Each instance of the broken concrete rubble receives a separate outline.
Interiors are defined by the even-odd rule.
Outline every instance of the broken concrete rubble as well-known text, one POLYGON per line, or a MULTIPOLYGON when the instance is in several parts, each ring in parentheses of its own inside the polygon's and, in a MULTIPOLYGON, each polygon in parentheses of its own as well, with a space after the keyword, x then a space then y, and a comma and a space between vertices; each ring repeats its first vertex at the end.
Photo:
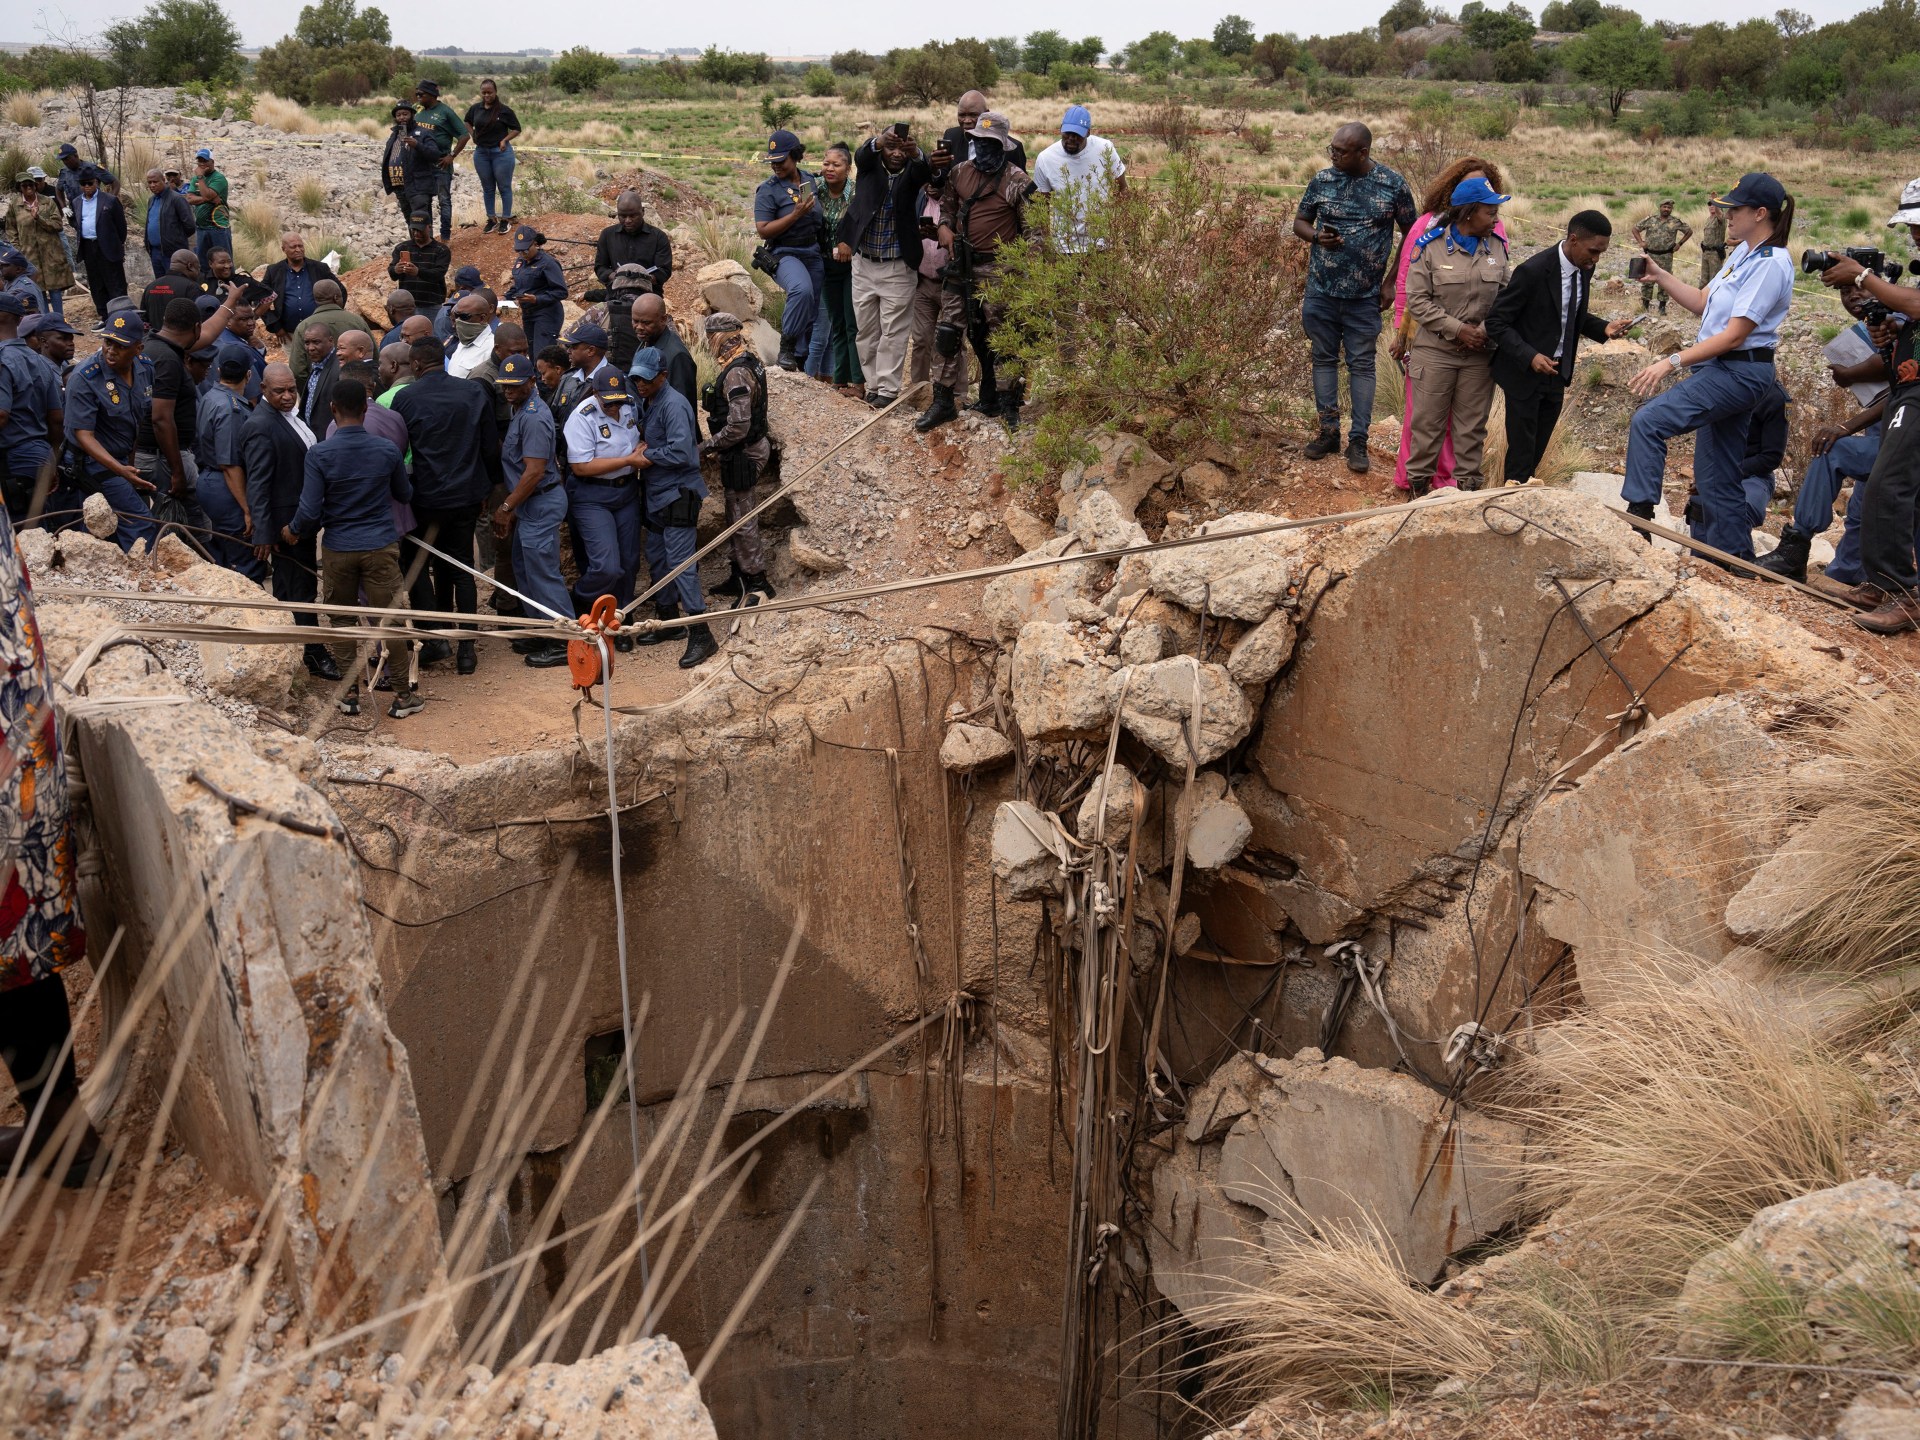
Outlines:
POLYGON ((1209 764, 1248 736, 1253 722, 1252 708, 1223 665, 1204 663, 1182 654, 1130 671, 1121 708, 1122 725, 1170 765, 1209 764))
POLYGON ((1064 845, 1047 813, 1024 801, 1003 801, 996 813, 992 839, 992 867, 1010 899, 1035 899, 1064 893, 1064 845))
MULTIPOLYGON (((271 707, 284 706, 302 662, 299 647, 279 644, 226 644, 208 640, 197 643, 208 686, 233 698, 271 707)), ((200 561, 177 574, 177 585, 185 592, 213 597, 243 600, 270 598, 261 586, 226 568, 200 561)), ((252 629, 277 628, 290 621, 285 611, 263 608, 202 607, 188 613, 205 620, 252 629)))
POLYGON ((1133 774, 1123 765, 1115 764, 1092 782, 1076 816, 1075 825, 1077 837, 1084 842, 1123 845, 1134 821, 1137 794, 1142 793, 1133 774))
MULTIPOLYGON (((1293 557, 1303 550, 1307 539, 1301 531, 1279 531, 1241 539, 1154 552, 1147 560, 1154 593, 1198 612, 1255 622, 1265 619, 1285 598, 1293 573, 1293 557)), ((1287 517, 1246 511, 1200 525, 1199 533, 1213 535, 1273 525, 1287 517)))
POLYGON ((1015 718, 1025 738, 1042 741, 1102 736, 1114 717, 1117 661, 1080 626, 1036 620, 1021 627, 1013 655, 1012 680, 1015 718))
POLYGON ((1014 747, 1007 737, 990 727, 958 721, 950 727, 940 749, 940 761, 947 770, 963 774, 970 774, 999 765, 1014 756, 1014 747))
MULTIPOLYGON (((980 607, 994 635, 1005 644, 1017 639, 1023 626, 1038 620, 1064 621, 1076 618, 1075 601, 1090 607, 1098 600, 1096 589, 1103 568, 1099 561, 1048 566, 1002 574, 987 584, 980 607)), ((1083 547, 1075 536, 1057 536, 1040 547, 1039 553, 1051 557, 1068 555, 1083 547)))

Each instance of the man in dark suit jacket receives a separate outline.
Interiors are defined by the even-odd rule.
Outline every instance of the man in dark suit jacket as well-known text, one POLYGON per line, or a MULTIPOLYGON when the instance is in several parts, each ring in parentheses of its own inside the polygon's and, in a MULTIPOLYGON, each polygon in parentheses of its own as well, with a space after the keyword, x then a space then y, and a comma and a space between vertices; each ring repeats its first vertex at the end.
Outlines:
POLYGON ((903 378, 922 251, 917 218, 918 196, 932 174, 930 165, 901 127, 890 127, 862 143, 854 155, 856 178, 854 198, 834 237, 851 263, 857 349, 870 403, 879 408, 897 399, 903 378))
POLYGON ((107 301, 127 295, 124 260, 127 231, 125 212, 121 201, 103 187, 99 170, 90 166, 81 172, 80 197, 75 203, 72 221, 76 231, 78 253, 87 277, 87 288, 97 311, 104 315, 107 301))
POLYGON ((1505 395, 1507 447, 1504 476, 1508 484, 1525 484, 1535 472, 1552 438, 1574 370, 1578 341, 1582 336, 1600 343, 1624 333, 1632 323, 1625 319, 1605 323, 1588 312, 1593 267, 1610 246, 1611 225, 1605 214, 1585 210, 1571 218, 1564 241, 1533 256, 1515 268, 1484 323, 1493 348, 1492 373, 1505 395))
MULTIPOLYGON (((145 181, 150 196, 145 239, 154 274, 157 278, 166 272, 177 250, 192 248, 195 234, 192 208, 183 194, 169 185, 164 172, 157 167, 148 170, 145 181)), ((155 322, 149 317, 150 328, 155 322)))
POLYGON ((308 363, 307 379, 302 384, 299 409, 303 419, 316 436, 323 435, 330 421, 332 392, 338 379, 340 362, 333 333, 323 320, 310 320, 303 326, 300 337, 308 363))
POLYGON ((269 265, 261 281, 275 292, 272 306, 263 313, 269 329, 284 340, 290 339, 296 329, 317 307, 312 288, 321 281, 337 279, 326 262, 306 257, 303 237, 293 232, 280 237, 284 258, 269 265), (289 285, 296 290, 295 303, 289 304, 289 285))
MULTIPOLYGON (((242 462, 253 529, 251 537, 256 558, 271 562, 271 589, 275 599, 309 603, 318 597, 319 560, 315 535, 304 535, 295 545, 286 544, 282 533, 297 511, 303 485, 306 453, 317 438, 299 414, 299 392, 289 367, 271 363, 261 376, 263 403, 254 407, 242 429, 242 462)), ((339 681, 340 673, 324 643, 304 647, 304 662, 309 673, 321 679, 339 681)), ((316 627, 319 619, 312 612, 295 611, 295 622, 316 627)))

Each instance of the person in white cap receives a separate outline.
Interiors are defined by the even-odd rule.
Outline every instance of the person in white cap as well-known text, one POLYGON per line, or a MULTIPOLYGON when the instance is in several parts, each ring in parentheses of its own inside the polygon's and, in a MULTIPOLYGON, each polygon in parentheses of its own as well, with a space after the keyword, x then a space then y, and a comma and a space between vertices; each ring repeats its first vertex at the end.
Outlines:
POLYGON ((1126 167, 1116 148, 1108 141, 1092 134, 1092 118, 1087 106, 1073 105, 1067 108, 1060 128, 1060 139, 1039 154, 1031 174, 1038 193, 1049 198, 1052 242, 1064 253, 1083 253, 1106 240, 1089 237, 1088 215, 1113 194, 1124 192, 1126 167))
MULTIPOLYGON (((1920 571, 1916 565, 1916 520, 1920 515, 1920 359, 1915 352, 1916 321, 1920 321, 1920 289, 1901 285, 1844 256, 1820 273, 1823 283, 1834 288, 1856 288, 1889 311, 1889 319, 1869 327, 1873 341, 1889 359, 1891 388, 1884 402, 1883 440, 1867 484, 1861 524, 1861 560, 1866 580, 1844 596, 1863 610, 1856 623, 1875 633, 1892 634, 1920 628, 1920 571)), ((1899 207, 1888 221, 1889 228, 1905 227, 1914 246, 1920 246, 1920 177, 1905 185, 1899 207)))

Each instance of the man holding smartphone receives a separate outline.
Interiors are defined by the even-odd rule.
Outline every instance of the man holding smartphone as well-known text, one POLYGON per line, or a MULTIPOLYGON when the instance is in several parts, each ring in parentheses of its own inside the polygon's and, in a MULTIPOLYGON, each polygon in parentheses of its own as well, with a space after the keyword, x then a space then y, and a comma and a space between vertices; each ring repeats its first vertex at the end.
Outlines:
POLYGON ((916 197, 933 174, 905 122, 897 122, 860 145, 854 156, 856 178, 854 199, 840 230, 837 258, 851 259, 857 351, 870 405, 880 409, 899 397, 906 362, 922 248, 914 209, 916 197))

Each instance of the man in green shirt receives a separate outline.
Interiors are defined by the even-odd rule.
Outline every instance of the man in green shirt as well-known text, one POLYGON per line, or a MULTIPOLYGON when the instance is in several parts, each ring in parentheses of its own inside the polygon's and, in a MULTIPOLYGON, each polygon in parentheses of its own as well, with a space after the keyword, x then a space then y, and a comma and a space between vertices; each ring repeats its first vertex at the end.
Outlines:
POLYGON ((211 272, 211 253, 215 250, 232 251, 232 243, 228 179, 216 168, 210 149, 202 148, 196 152, 196 177, 188 189, 189 198, 193 201, 196 252, 203 273, 211 272))
POLYGON ((442 152, 437 168, 435 187, 440 213, 440 239, 447 242, 451 233, 451 198, 455 158, 469 141, 469 130, 462 118, 439 99, 439 84, 429 78, 416 81, 415 97, 420 106, 416 119, 418 126, 434 131, 442 152))

